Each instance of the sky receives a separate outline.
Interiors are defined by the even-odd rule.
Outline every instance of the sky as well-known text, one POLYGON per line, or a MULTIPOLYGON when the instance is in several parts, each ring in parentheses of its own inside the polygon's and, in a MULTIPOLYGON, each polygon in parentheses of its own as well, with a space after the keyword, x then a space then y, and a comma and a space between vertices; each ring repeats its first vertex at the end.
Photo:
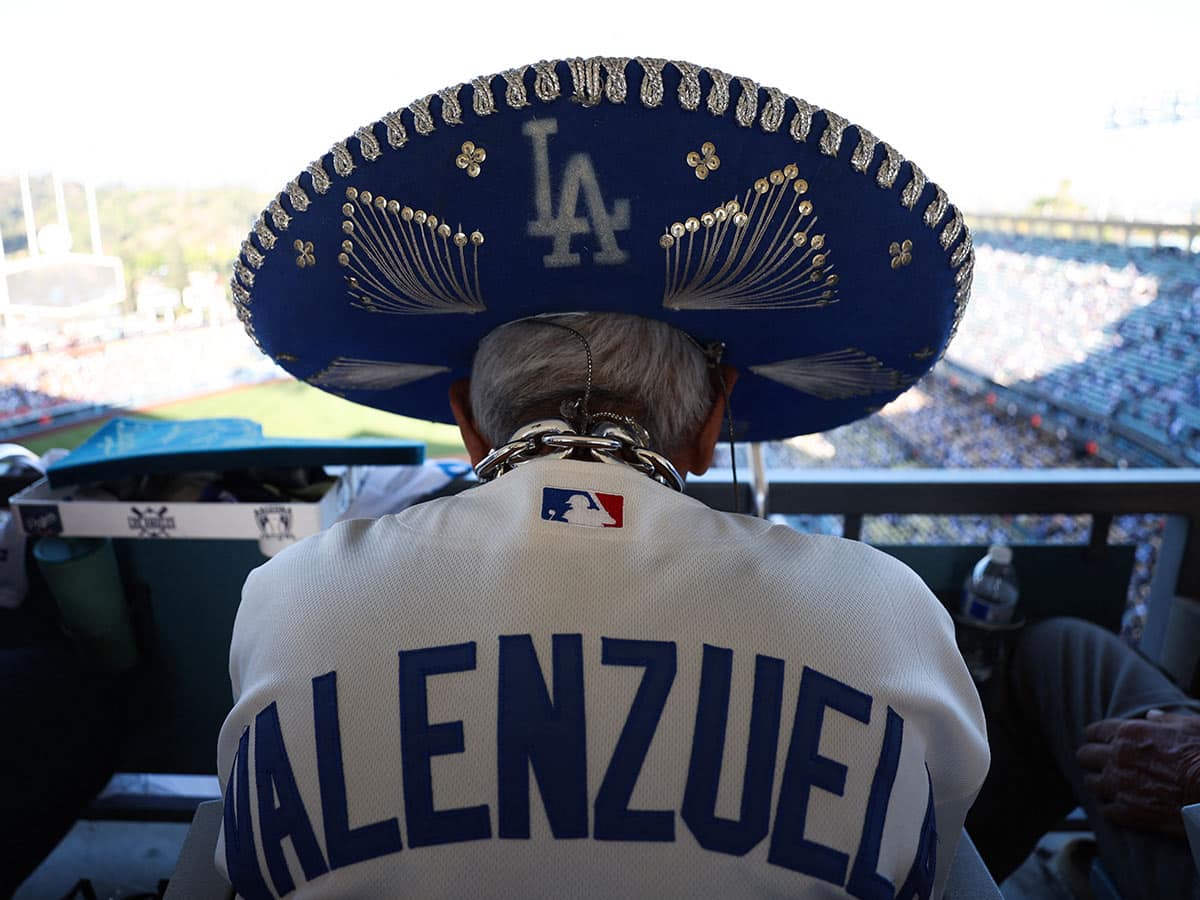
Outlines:
POLYGON ((278 3, 262 0, 169 3, 0 0, 0 56, 6 76, 0 116, 0 174, 59 172, 103 184, 195 186, 238 184, 276 192, 308 163, 355 129, 442 87, 538 60, 590 55, 659 57, 686 60, 768 84, 859 123, 915 161, 965 211, 1022 211, 1034 197, 1056 194, 1063 179, 1095 213, 1143 218, 1200 216, 1200 120, 1119 131, 1106 128, 1112 108, 1171 96, 1200 97, 1200 65, 1196 60, 1200 1, 1139 0, 1138 4, 1052 0, 785 3, 760 0, 602 0, 550 3, 543 0, 278 3))

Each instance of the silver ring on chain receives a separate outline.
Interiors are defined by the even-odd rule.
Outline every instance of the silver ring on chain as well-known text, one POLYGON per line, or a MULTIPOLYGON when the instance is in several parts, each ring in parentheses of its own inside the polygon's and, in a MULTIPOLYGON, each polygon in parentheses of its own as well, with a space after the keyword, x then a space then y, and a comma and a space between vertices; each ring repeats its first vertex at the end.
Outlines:
POLYGON ((631 421, 636 430, 623 428, 610 422, 596 427, 601 434, 583 435, 576 433, 564 420, 546 419, 531 423, 517 430, 511 441, 491 451, 475 468, 479 482, 485 483, 535 458, 574 458, 628 466, 662 484, 682 492, 684 482, 674 465, 664 456, 646 447, 639 440, 646 432, 631 421))
POLYGON ((584 449, 594 451, 607 451, 614 452, 622 449, 622 443, 617 439, 565 433, 563 434, 548 434, 540 439, 544 445, 558 448, 577 449, 584 449))

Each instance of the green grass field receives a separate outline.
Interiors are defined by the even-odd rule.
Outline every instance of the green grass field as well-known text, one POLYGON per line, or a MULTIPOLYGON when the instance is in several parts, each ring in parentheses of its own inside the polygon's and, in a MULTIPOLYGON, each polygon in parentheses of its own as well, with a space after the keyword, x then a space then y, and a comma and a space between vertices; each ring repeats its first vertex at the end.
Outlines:
MULTIPOLYGON (((285 437, 317 437, 328 438, 379 437, 408 439, 426 443, 426 458, 466 455, 457 428, 398 416, 348 402, 298 381, 278 381, 154 407, 140 412, 122 414, 142 418, 170 420, 227 417, 247 418, 259 422, 267 435, 285 437)), ((39 454, 53 447, 73 449, 98 429, 105 419, 83 425, 50 432, 21 440, 22 444, 39 454)))

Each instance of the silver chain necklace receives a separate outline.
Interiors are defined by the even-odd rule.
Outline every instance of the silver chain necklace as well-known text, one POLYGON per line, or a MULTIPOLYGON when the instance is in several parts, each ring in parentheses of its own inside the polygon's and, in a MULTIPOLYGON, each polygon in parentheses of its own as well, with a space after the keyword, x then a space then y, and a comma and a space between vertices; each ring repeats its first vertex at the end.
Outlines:
POLYGON ((586 336, 570 326, 540 317, 534 317, 512 323, 553 327, 566 331, 578 340, 584 349, 586 361, 586 379, 584 393, 577 400, 564 402, 560 408, 563 419, 540 419, 519 428, 506 444, 492 450, 474 469, 479 481, 485 483, 525 463, 541 457, 592 461, 629 467, 681 493, 685 483, 675 466, 663 455, 648 448, 649 433, 631 417, 613 412, 591 413, 589 407, 592 392, 593 366, 592 350, 586 336), (579 424, 571 425, 569 419, 579 424))
POLYGON ((537 420, 517 430, 508 443, 494 449, 474 468, 480 483, 485 483, 521 465, 538 458, 573 459, 627 466, 666 486, 682 492, 685 482, 675 467, 666 457, 646 447, 648 435, 636 422, 624 416, 622 422, 591 416, 596 423, 589 434, 580 434, 564 419, 545 419, 537 420))

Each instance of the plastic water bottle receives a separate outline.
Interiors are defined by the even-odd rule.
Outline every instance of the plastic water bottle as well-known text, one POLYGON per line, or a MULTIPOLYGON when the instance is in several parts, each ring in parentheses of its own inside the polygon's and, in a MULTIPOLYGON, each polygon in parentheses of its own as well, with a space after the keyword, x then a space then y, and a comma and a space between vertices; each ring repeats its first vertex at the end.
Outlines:
POLYGON ((1013 623, 1019 592, 1016 572, 1012 565, 1012 549, 1003 545, 993 545, 975 566, 965 581, 956 627, 959 646, 967 666, 980 689, 990 681, 998 665, 1002 665, 1006 651, 1006 633, 1019 626, 1019 622, 1013 623))
POLYGON ((1019 596, 1019 590, 1016 572, 1012 564, 1012 550, 1008 546, 997 544, 990 547, 986 556, 979 560, 965 581, 960 612, 965 619, 985 626, 1005 625, 1012 621, 1019 596))

